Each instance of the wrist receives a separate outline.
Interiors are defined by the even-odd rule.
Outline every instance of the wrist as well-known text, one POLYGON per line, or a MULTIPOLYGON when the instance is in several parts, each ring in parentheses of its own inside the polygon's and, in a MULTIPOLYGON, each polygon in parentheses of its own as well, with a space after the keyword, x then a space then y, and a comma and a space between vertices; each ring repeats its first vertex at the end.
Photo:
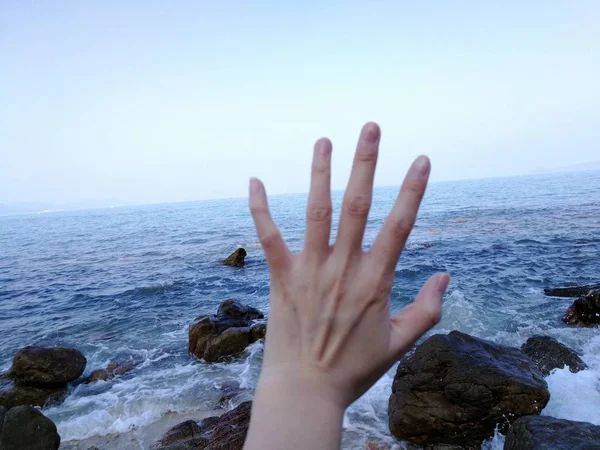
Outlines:
POLYGON ((342 424, 345 407, 335 397, 326 386, 306 374, 283 377, 277 373, 262 373, 255 394, 249 432, 244 450, 265 449, 264 443, 269 442, 268 449, 291 449, 300 448, 323 449, 340 448, 342 424))

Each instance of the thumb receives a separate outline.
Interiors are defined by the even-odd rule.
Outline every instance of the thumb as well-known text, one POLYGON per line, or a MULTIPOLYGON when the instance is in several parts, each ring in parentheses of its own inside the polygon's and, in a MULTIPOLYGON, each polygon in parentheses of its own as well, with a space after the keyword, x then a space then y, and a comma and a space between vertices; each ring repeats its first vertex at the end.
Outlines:
POLYGON ((414 343, 419 338, 441 320, 442 306, 442 299, 449 282, 450 276, 445 273, 438 273, 430 278, 421 289, 414 301, 391 319, 390 351, 394 361, 398 360, 414 343))

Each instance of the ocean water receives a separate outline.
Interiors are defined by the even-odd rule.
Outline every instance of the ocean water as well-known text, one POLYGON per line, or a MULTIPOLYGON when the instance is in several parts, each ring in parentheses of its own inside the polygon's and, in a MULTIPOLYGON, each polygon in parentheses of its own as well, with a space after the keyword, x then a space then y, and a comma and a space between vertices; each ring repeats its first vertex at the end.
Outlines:
MULTIPOLYGON (((187 327, 198 315, 214 313, 221 300, 235 298, 268 312, 269 280, 268 271, 244 199, 223 200, 8 217, 0 217, 0 371, 9 368, 13 353, 25 345, 73 346, 81 350, 88 359, 87 373, 112 361, 132 360, 141 363, 134 371, 113 381, 77 386, 63 404, 45 411, 56 423, 64 441, 124 432, 153 423, 168 414, 211 410, 220 395, 219 387, 232 383, 251 388, 255 385, 261 366, 262 344, 253 344, 242 357, 230 363, 206 364, 187 354, 187 327), (243 270, 222 266, 217 263, 240 245, 248 250, 247 265, 243 270)), ((459 330, 503 344, 518 346, 533 334, 548 334, 579 351, 591 369, 573 375, 567 369, 555 370, 547 379, 552 397, 543 414, 600 424, 600 329, 570 329, 559 321, 571 300, 544 297, 543 287, 600 282, 600 171, 439 183, 430 185, 415 229, 397 268, 391 306, 395 312, 411 301, 422 283, 436 271, 449 271, 453 277, 445 300, 443 319, 432 333, 459 330)), ((344 449, 362 449, 368 440, 387 442, 393 449, 406 447, 390 436, 387 425, 387 405, 394 368, 348 410, 344 426, 344 449)), ((306 194, 272 197, 272 212, 292 250, 302 248, 306 194)), ((380 188, 376 189, 364 245, 369 247, 393 203, 398 188, 380 188)), ((482 445, 487 449, 501 449, 501 435, 482 445)), ((338 214, 342 193, 335 192, 334 205, 338 214)))

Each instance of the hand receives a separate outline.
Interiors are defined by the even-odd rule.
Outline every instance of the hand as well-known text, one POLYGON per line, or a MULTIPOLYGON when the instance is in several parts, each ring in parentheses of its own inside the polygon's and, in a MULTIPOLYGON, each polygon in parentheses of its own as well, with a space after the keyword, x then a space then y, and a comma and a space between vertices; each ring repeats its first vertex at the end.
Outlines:
MULTIPOLYGON (((363 251, 362 242, 372 198, 373 182, 380 137, 379 127, 371 122, 364 126, 359 139, 350 179, 344 197, 337 237, 334 245, 329 245, 332 211, 330 190, 331 142, 324 138, 315 144, 312 168, 304 249, 295 255, 289 251, 270 215, 264 186, 258 179, 250 181, 250 208, 259 238, 265 252, 271 275, 270 307, 263 365, 257 389, 250 435, 262 420, 256 415, 281 413, 277 398, 290 397, 290 391, 299 392, 291 401, 308 411, 328 411, 329 415, 336 416, 374 384, 413 344, 418 338, 440 320, 442 297, 450 280, 447 274, 436 274, 426 282, 414 302, 394 317, 390 317, 390 297, 396 265, 414 224, 430 173, 430 163, 426 157, 419 157, 409 170, 394 206, 370 250, 363 251)), ((298 419, 305 422, 311 418, 289 417, 298 426, 298 419)), ((337 445, 335 439, 321 448, 333 448, 337 445)), ((286 421, 279 417, 280 427, 286 428, 286 421)), ((289 415, 294 416, 293 406, 288 404, 289 415)), ((327 417, 317 420, 320 426, 327 417)))

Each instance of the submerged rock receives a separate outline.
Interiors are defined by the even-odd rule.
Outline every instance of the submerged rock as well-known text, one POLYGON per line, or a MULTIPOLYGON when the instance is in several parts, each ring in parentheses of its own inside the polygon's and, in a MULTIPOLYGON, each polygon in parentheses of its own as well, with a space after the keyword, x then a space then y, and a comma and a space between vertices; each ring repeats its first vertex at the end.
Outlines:
POLYGON ((241 404, 236 408, 218 417, 210 417, 198 423, 193 421, 187 421, 177 425, 166 433, 154 448, 158 450, 185 450, 189 449, 218 450, 242 450, 249 424, 252 402, 248 401, 241 404))
POLYGON ((585 450, 600 449, 600 427, 589 423, 564 420, 546 416, 526 416, 520 418, 512 424, 505 440, 504 450, 585 450))
POLYGON ((64 384, 75 380, 84 372, 87 361, 85 357, 79 350, 68 348, 54 347, 50 348, 29 346, 24 348, 16 353, 13 359, 13 364, 9 371, 10 376, 15 378, 24 383, 49 384, 64 384))
POLYGON ((549 336, 532 336, 520 349, 527 354, 537 365, 544 376, 549 375, 552 369, 568 366, 571 372, 575 373, 588 368, 576 352, 549 336))
POLYGON ((4 415, 2 423, 0 426, 0 449, 5 450, 55 450, 59 448, 60 444, 60 438, 55 425, 52 421, 36 409, 30 406, 19 406, 10 409, 3 414, 0 411, 0 418, 4 415))
POLYGON ((546 296, 573 298, 581 296, 586 294, 591 290, 600 290, 600 284, 595 285, 590 285, 569 287, 547 288, 543 289, 546 296))
POLYGON ((131 361, 127 361, 123 362, 115 362, 111 363, 104 369, 99 369, 92 371, 88 377, 82 383, 90 383, 98 381, 109 381, 118 376, 123 375, 128 372, 135 368, 137 364, 131 361))
POLYGON ((236 356, 243 352, 248 345, 256 340, 253 336, 260 336, 260 329, 253 332, 250 328, 258 325, 253 321, 264 318, 264 314, 255 308, 245 305, 235 300, 226 300, 219 306, 216 316, 202 316, 189 326, 189 333, 188 350, 193 354, 210 362, 214 362, 226 357, 236 356))
POLYGON ((245 258, 248 254, 244 248, 239 248, 234 251, 231 255, 221 262, 224 265, 235 267, 243 267, 245 263, 245 258))
POLYGON ((562 319, 562 321, 572 326, 580 326, 587 327, 600 325, 600 291, 594 290, 590 290, 587 294, 580 297, 573 302, 562 319))
POLYGON ((434 335, 421 344, 411 356, 401 361, 394 379, 388 410, 390 431, 396 436, 415 444, 426 445, 444 444, 471 447, 479 446, 481 441, 492 436, 497 425, 504 426, 522 415, 539 414, 546 405, 550 397, 549 391, 540 371, 527 355, 518 349, 503 346, 455 331, 447 335, 434 335))

